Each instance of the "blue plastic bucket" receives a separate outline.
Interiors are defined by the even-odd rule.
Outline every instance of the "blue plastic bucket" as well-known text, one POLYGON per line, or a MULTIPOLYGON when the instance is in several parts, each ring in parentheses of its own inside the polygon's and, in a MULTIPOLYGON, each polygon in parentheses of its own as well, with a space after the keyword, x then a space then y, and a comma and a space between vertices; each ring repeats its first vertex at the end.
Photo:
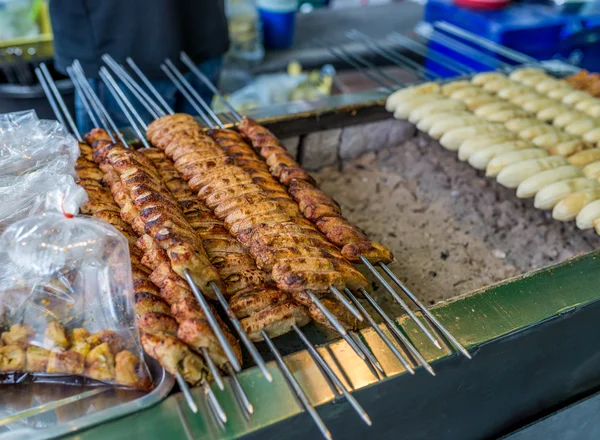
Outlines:
POLYGON ((256 3, 262 24, 263 36, 263 41, 266 49, 287 49, 291 47, 293 43, 297 5, 297 0, 257 0, 256 3))

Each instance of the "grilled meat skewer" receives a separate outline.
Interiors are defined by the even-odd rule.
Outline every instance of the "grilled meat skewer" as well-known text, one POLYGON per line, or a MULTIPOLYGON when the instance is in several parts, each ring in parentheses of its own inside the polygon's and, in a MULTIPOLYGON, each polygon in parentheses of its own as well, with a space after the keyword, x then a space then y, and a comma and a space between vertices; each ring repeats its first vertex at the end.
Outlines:
POLYGON ((388 263, 394 259, 391 251, 383 246, 368 239, 365 233, 342 216, 341 209, 335 201, 317 188, 316 183, 289 154, 273 134, 268 130, 251 119, 244 118, 239 125, 239 130, 250 139, 254 148, 266 161, 270 173, 280 182, 287 187, 290 194, 300 207, 302 214, 316 226, 327 238, 332 243, 341 248, 342 255, 351 262, 360 263, 360 257, 364 256, 373 263, 379 262, 388 263))

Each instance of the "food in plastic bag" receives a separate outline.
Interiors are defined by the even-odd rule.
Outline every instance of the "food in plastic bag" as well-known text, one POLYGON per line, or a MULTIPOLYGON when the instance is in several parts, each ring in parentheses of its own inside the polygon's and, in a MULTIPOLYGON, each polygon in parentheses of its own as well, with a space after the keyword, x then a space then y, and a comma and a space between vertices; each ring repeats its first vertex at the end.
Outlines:
MULTIPOLYGON (((127 240, 113 227, 97 219, 82 217, 69 218, 59 213, 47 212, 41 215, 24 219, 12 224, 0 238, 0 263, 4 269, 0 276, 0 382, 11 383, 19 380, 23 373, 31 373, 39 383, 45 378, 55 382, 59 376, 67 383, 81 383, 77 376, 111 384, 140 389, 149 389, 152 385, 150 374, 144 360, 135 321, 133 302, 133 286, 127 240)), ((76 207, 81 201, 75 197, 69 204, 76 207)))
POLYGON ((63 126, 54 121, 39 120, 34 111, 0 114, 0 231, 13 222, 21 218, 43 212, 45 208, 44 202, 48 193, 57 189, 67 193, 76 186, 73 178, 76 174, 74 166, 79 154, 78 144, 74 138, 70 136, 63 126))

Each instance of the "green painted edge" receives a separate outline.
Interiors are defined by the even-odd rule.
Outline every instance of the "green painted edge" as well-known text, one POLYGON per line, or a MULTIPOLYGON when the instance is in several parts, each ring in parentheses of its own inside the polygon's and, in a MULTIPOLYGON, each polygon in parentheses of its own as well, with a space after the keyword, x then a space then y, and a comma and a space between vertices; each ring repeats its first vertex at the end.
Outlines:
MULTIPOLYGON (((600 299, 600 251, 595 251, 552 266, 522 275, 475 291, 436 305, 430 310, 464 346, 471 348, 525 328, 600 299)), ((236 438, 299 413, 299 409, 284 383, 278 371, 270 364, 274 377, 274 384, 268 384, 255 367, 244 371, 238 376, 256 410, 251 424, 243 419, 231 394, 227 392, 217 394, 230 418, 225 430, 219 430, 210 419, 205 419, 203 415, 192 414, 185 404, 180 393, 170 397, 158 405, 143 412, 76 434, 70 438, 86 440, 126 438, 181 438, 190 434, 195 438, 236 438)), ((300 382, 309 392, 314 403, 322 404, 328 401, 319 384, 315 384, 313 371, 307 368, 304 359, 307 353, 301 352, 287 357, 286 361, 300 382)), ((449 350, 442 351, 435 349, 419 331, 413 323, 402 317, 399 321, 407 334, 428 361, 434 361, 450 354, 449 350)), ((336 341, 329 346, 337 354, 344 355, 343 343, 336 341)), ((201 406, 201 413, 207 408, 199 390, 194 393, 201 406)), ((362 335, 371 344, 374 336, 373 330, 365 330, 362 335)), ((363 386, 378 386, 381 382, 370 382, 363 386)))

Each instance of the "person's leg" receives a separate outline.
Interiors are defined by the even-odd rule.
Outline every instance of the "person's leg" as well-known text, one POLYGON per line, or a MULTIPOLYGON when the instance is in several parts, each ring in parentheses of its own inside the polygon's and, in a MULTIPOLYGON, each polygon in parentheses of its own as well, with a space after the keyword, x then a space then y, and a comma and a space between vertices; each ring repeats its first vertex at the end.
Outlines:
MULTIPOLYGON (((222 63, 222 57, 219 57, 203 62, 197 65, 200 71, 206 75, 211 82, 217 86, 222 63)), ((199 94, 208 105, 210 105, 213 97, 213 94, 207 86, 191 72, 187 72, 185 76, 192 86, 199 94)), ((188 101, 179 92, 177 95, 176 111, 196 115, 197 113, 188 101)))

